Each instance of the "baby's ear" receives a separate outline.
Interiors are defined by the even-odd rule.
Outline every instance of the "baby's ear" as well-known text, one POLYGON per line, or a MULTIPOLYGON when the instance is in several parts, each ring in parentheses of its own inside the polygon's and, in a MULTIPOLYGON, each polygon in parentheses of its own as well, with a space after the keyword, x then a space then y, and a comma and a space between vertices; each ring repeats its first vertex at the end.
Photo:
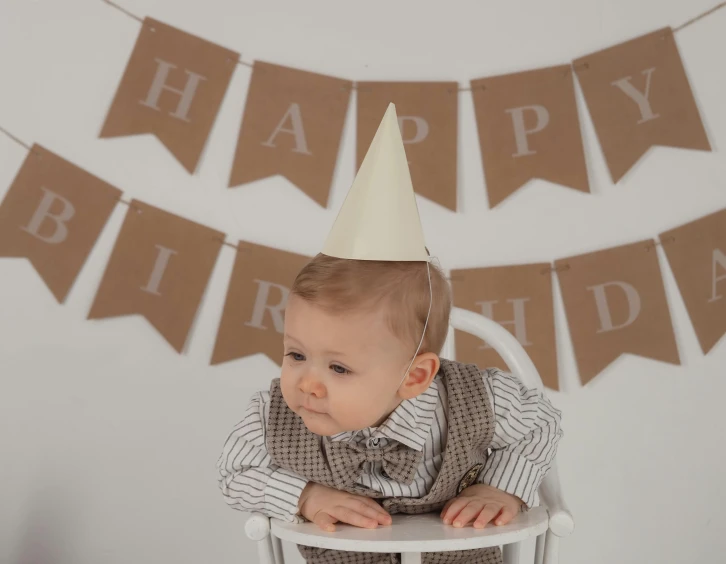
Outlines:
POLYGON ((440 365, 440 358, 434 353, 431 352, 427 353, 423 353, 417 356, 410 370, 408 375, 399 391, 403 399, 408 399, 418 396, 427 389, 438 372, 440 365))

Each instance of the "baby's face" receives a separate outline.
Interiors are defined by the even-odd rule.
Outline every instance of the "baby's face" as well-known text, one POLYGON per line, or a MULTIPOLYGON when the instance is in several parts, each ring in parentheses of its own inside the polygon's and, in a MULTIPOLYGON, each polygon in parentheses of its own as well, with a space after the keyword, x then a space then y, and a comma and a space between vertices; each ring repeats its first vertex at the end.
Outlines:
POLYGON ((332 314, 291 294, 285 312, 284 356, 281 374, 281 390, 287 405, 302 418, 308 429, 317 434, 330 436, 343 431, 350 431, 380 425, 401 401, 397 391, 413 354, 389 329, 382 311, 357 312, 342 314, 332 314))

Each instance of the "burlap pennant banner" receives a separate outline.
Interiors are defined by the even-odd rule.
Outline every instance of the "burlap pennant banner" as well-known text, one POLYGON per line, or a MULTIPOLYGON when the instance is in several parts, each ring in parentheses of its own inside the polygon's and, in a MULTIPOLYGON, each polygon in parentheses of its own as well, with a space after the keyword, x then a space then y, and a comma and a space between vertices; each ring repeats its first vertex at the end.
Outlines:
POLYGON ((278 174, 285 177, 321 206, 327 205, 353 82, 318 74, 256 61, 252 72, 243 119, 240 131, 229 186, 233 187, 278 174))
POLYGON ((487 190, 490 206, 495 207, 532 179, 538 178, 589 193, 588 177, 575 96, 573 74, 570 65, 565 65, 512 74, 474 80, 471 83, 487 190))
POLYGON ((121 195, 119 190, 39 145, 33 145, 0 207, 0 257, 25 257, 31 262, 59 303, 64 302, 76 278, 121 195))
POLYGON ((657 145, 707 151, 711 150, 680 56, 672 29, 665 28, 581 58, 573 62, 613 180, 617 182, 650 148, 657 145))
MULTIPOLYGON (((671 27, 664 28, 558 66, 472 80, 470 84, 490 206, 494 208, 535 178, 583 192, 590 191, 573 78, 578 78, 613 181, 617 182, 654 146, 712 151, 671 27)), ((354 82, 256 60, 253 66, 229 180, 230 188, 278 175, 285 177, 319 205, 327 208, 352 90, 357 89, 356 163, 359 168, 389 104, 393 101, 416 193, 451 211, 457 212, 458 82, 354 82)), ((101 130, 100 138, 154 134, 191 174, 195 171, 240 58, 238 53, 150 18, 141 19, 142 27, 101 130)), ((640 242, 558 260, 555 265, 581 380, 585 385, 625 353, 674 364, 680 361, 654 240, 640 242)), ((143 315, 178 352, 183 352, 226 235, 134 199, 131 203, 88 316, 92 319, 143 315)), ((64 301, 121 196, 121 191, 42 147, 34 144, 0 206, 0 257, 28 258, 59 303, 64 301)), ((214 365, 261 352, 280 364, 285 311, 291 284, 309 257, 240 241, 211 361, 214 365)), ((547 388, 559 389, 551 265, 544 263, 455 270, 450 273, 454 304, 487 316, 510 330, 532 358, 547 388)), ((660 234, 660 238, 704 354, 708 354, 726 335, 726 209, 660 234)), ((456 332, 457 359, 510 369, 492 347, 465 332, 456 332)), ((718 10, 718 6, 675 28, 679 30, 718 10)), ((2 132, 27 149, 27 145, 2 128, 2 132)))
POLYGON ((623 354, 631 354, 675 364, 679 363, 678 351, 656 251, 652 241, 643 241, 555 261, 567 318, 582 383, 587 383, 623 354))
POLYGON ((239 54, 150 18, 146 18, 99 137, 105 138, 153 133, 191 174, 196 170, 200 157, 238 61, 239 54))
POLYGON ((707 354, 721 339, 726 333, 726 209, 720 211, 666 232, 660 235, 667 258, 675 277, 703 352, 707 354))
POLYGON ((89 315, 89 320, 137 314, 144 316, 159 332, 177 352, 182 352, 222 245, 224 234, 133 199, 130 205, 89 315))
POLYGON ((311 258, 250 243, 240 241, 223 312, 211 361, 213 365, 258 353, 263 353, 276 363, 281 364, 282 357, 284 313, 290 288, 297 274, 311 258))
POLYGON ((417 193, 453 211, 457 209, 457 154, 458 82, 359 82, 357 86, 357 168, 360 166, 389 103, 395 103, 413 184, 417 193))
MULTIPOLYGON (((514 335, 533 361, 545 385, 551 389, 558 389, 557 363, 553 303, 551 267, 549 263, 497 267, 451 270, 451 282, 454 305, 483 315, 499 323, 514 335)), ((457 331, 455 336, 456 360, 476 364, 483 367, 490 366, 508 369, 501 357, 490 345, 465 332, 457 331)))

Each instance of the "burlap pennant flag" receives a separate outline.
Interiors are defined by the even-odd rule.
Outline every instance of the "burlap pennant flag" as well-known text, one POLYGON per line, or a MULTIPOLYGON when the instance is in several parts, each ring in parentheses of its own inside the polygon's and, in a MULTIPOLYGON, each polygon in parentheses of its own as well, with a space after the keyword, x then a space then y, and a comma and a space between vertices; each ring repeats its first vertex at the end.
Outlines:
POLYGON ((297 274, 311 258, 250 243, 240 241, 211 363, 214 365, 257 353, 263 353, 276 363, 281 364, 283 351, 284 313, 290 288, 297 274))
POLYGON ((182 353, 225 236, 222 233, 151 206, 134 199, 130 205, 89 315, 89 320, 138 314, 144 316, 159 332, 177 352, 182 353))
POLYGON ((581 58, 573 62, 613 180, 617 182, 652 146, 658 145, 707 151, 711 150, 680 56, 672 29, 665 28, 581 58))
POLYGON ((357 168, 360 166, 389 103, 395 104, 413 185, 417 193, 455 212, 457 205, 457 154, 458 82, 359 82, 357 87, 357 168))
POLYGON ((328 199, 352 88, 350 81, 262 62, 255 61, 229 183, 232 187, 275 175, 282 175, 320 205, 327 206, 328 199))
POLYGON ((589 193, 588 177, 575 96, 573 74, 570 65, 565 65, 512 74, 473 80, 471 84, 489 202, 491 207, 495 207, 532 179, 538 178, 589 193))
MULTIPOLYGON (((498 267, 451 270, 451 281, 454 305, 483 315, 495 321, 510 331, 524 348, 534 363, 545 385, 551 389, 558 389, 557 360, 554 319, 551 266, 546 263, 498 267)), ((490 345, 465 332, 457 331, 455 337, 456 357, 459 361, 476 364, 482 367, 496 367, 508 369, 501 357, 490 345)))
POLYGON ((632 244, 559 260, 556 264, 567 319, 582 383, 588 382, 623 354, 631 354, 675 364, 679 364, 679 357, 658 260, 653 241, 642 241, 632 244))
POLYGON ((59 303, 64 302, 76 278, 121 195, 119 190, 42 147, 34 144, 0 206, 0 257, 25 257, 31 262, 59 303))
POLYGON ((152 133, 158 138, 191 174, 196 170, 200 157, 238 61, 239 54, 150 18, 145 18, 135 46, 99 137, 105 138, 152 133))
POLYGON ((706 354, 719 342, 726 332, 726 209, 725 209, 661 234, 660 238, 696 332, 702 351, 706 354))

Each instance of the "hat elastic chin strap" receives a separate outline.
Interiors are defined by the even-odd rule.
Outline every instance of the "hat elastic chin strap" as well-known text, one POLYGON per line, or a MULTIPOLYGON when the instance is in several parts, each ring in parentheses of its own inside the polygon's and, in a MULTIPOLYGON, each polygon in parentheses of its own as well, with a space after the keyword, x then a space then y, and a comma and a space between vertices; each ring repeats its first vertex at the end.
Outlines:
POLYGON ((429 290, 429 305, 427 315, 419 344, 402 378, 397 387, 398 387, 402 384, 409 372, 421 348, 426 332, 432 307, 433 296, 429 260, 426 262, 429 290))

